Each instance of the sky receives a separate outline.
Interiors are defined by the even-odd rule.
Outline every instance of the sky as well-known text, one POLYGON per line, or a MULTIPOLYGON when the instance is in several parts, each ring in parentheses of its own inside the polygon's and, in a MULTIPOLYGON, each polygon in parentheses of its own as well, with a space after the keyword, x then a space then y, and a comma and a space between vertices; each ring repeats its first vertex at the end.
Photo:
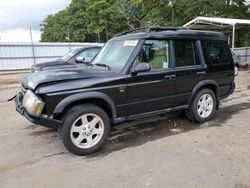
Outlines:
POLYGON ((68 6, 71 0, 0 0, 0 42, 31 42, 29 28, 30 26, 32 29, 33 42, 38 42, 40 39, 40 25, 45 17, 50 14, 53 14, 61 10, 62 10, 68 6))
MULTIPOLYGON (((29 28, 30 26, 32 29, 33 42, 38 42, 40 39, 40 25, 45 17, 49 14, 53 14, 67 7, 72 0, 0 0, 0 42, 30 42, 30 36, 29 28)), ((250 0, 246 0, 249 2, 250 0)))

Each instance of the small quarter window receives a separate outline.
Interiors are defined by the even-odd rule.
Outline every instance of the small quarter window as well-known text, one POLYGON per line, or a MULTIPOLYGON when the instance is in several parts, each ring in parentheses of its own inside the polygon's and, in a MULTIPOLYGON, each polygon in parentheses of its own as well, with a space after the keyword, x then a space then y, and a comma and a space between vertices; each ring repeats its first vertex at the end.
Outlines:
POLYGON ((200 64, 198 59, 197 52, 196 48, 195 43, 194 41, 186 40, 175 40, 174 43, 175 58, 176 62, 176 67, 191 66, 199 65, 200 64))
POLYGON ((212 41, 206 41, 205 43, 210 60, 213 66, 214 65, 228 64, 229 62, 229 60, 227 51, 225 47, 225 43, 224 42, 212 41))

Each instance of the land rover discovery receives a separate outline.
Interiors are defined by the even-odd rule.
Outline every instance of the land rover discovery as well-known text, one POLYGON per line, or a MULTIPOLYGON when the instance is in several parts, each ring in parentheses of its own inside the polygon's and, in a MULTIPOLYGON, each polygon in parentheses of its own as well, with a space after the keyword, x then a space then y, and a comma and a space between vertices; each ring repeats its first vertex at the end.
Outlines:
POLYGON ((149 27, 130 31, 119 34, 107 42, 93 61, 91 65, 87 67, 46 71, 27 75, 23 77, 21 90, 16 97, 16 110, 30 121, 36 124, 60 130, 60 136, 66 148, 71 152, 78 155, 86 155, 97 151, 103 146, 109 135, 111 126, 126 121, 153 115, 179 110, 184 110, 188 118, 199 123, 211 120, 215 115, 219 107, 219 100, 228 96, 234 91, 234 64, 230 49, 222 33, 215 32, 191 30, 184 28, 158 27, 149 27))

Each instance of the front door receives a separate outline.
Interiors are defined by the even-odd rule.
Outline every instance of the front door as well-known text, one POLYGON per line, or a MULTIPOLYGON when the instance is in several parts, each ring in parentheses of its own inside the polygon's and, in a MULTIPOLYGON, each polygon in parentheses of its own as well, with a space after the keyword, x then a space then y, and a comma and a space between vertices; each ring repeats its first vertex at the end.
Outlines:
POLYGON ((170 54, 170 42, 167 40, 145 40, 145 41, 135 61, 135 65, 141 63, 149 63, 151 67, 151 71, 139 73, 134 76, 131 75, 128 79, 128 115, 134 115, 165 109, 169 108, 174 106, 175 80, 175 72, 172 65, 170 54))

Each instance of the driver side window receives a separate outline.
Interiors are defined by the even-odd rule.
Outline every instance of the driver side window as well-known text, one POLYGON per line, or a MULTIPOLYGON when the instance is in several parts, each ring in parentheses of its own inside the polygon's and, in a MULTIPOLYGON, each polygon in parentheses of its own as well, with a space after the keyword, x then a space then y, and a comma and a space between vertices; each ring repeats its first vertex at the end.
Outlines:
POLYGON ((84 57, 85 58, 85 62, 91 62, 92 60, 95 56, 100 50, 101 49, 90 49, 86 50, 79 54, 78 57, 84 57))
POLYGON ((143 45, 136 59, 136 62, 137 64, 142 63, 149 63, 151 67, 151 70, 161 70, 169 68, 169 42, 165 40, 146 40, 143 45))

